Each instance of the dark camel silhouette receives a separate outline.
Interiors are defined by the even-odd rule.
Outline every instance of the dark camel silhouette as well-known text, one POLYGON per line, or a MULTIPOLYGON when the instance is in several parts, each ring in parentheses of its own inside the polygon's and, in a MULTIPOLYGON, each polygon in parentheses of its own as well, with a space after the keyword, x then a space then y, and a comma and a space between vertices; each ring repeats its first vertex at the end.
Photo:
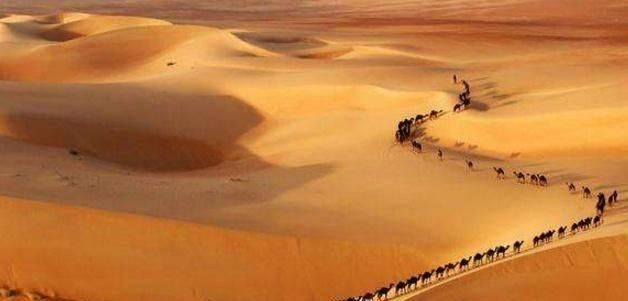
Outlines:
POLYGON ((575 192, 576 190, 576 185, 575 187, 574 183, 568 182, 565 184, 568 186, 569 192, 575 192))
POLYGON ((497 250, 497 246, 495 249, 491 249, 487 250, 486 254, 487 260, 488 261, 492 261, 494 260, 494 256, 497 250))
POLYGON ((419 152, 422 152, 423 148, 422 149, 422 144, 416 141, 412 141, 412 145, 413 149, 419 152))
POLYGON ((543 175, 539 175, 537 176, 538 178, 538 182, 540 186, 547 186, 548 184, 548 179, 543 175))
POLYGON ((558 230, 558 237, 560 238, 564 237, 567 229, 567 226, 561 226, 558 230))
POLYGON ((530 177, 530 184, 538 185, 538 179, 537 175, 533 174, 529 174, 528 172, 527 176, 530 177))
POLYGON ((603 193, 599 193, 598 196, 598 201, 596 205, 597 213, 597 215, 603 215, 604 213, 605 208, 606 204, 606 199, 603 193))
POLYGON ((446 267, 442 266, 441 266, 436 269, 436 278, 439 279, 444 277, 444 272, 445 274, 446 267))
POLYGON ((497 175, 497 179, 498 178, 504 179, 505 178, 505 174, 504 170, 500 167, 499 168, 497 167, 493 167, 493 168, 497 175))
POLYGON ((504 257, 507 251, 510 247, 510 245, 507 246, 499 246, 496 253, 496 258, 499 258, 501 254, 502 258, 504 257))
POLYGON ((375 296, 374 294, 369 292, 359 298, 362 298, 357 300, 361 301, 373 301, 373 299, 375 296))
POLYGON ((571 233, 574 234, 579 230, 579 224, 577 223, 573 223, 571 227, 571 233))
POLYGON ((415 118, 415 124, 417 123, 421 123, 429 116, 421 114, 417 114, 415 118))
POLYGON ((433 110, 429 113, 429 119, 437 118, 439 115, 439 114, 443 112, 443 110, 437 110, 439 111, 433 110))
POLYGON ((470 87, 468 83, 464 80, 462 80, 462 82, 465 88, 465 94, 470 95, 470 87))
POLYGON ((524 243, 523 239, 522 241, 517 241, 514 243, 513 244, 513 250, 515 253, 519 253, 521 250, 521 248, 524 243))
POLYGON ((394 284, 391 283, 388 287, 383 287, 376 291, 375 293, 377 297, 378 300, 387 300, 388 298, 388 294, 394 285, 394 284))
POLYGON ((482 253, 476 253, 476 254, 473 258, 474 267, 475 266, 482 265, 483 261, 484 256, 485 258, 486 252, 482 253))
POLYGON ((468 269, 469 265, 470 261, 471 263, 472 256, 467 257, 469 258, 464 258, 460 260, 460 271, 462 271, 468 269))
POLYGON ((454 271, 454 273, 456 268, 459 264, 459 262, 455 262, 457 263, 448 263, 446 266, 446 270, 445 274, 448 276, 451 271, 454 271))
POLYGON ((463 106, 463 104, 459 103, 457 104, 455 104, 453 108, 453 112, 460 112, 463 106))
POLYGON ((407 289, 412 290, 412 289, 416 289, 418 285, 418 283, 420 279, 420 275, 416 276, 412 275, 406 282, 407 286, 407 289))
POLYGON ((406 293, 406 283, 403 281, 399 281, 395 286, 395 294, 398 295, 405 293, 406 293))
POLYGON ((608 201, 609 206, 611 206, 618 201, 618 193, 615 189, 612 194, 609 196, 608 201))
POLYGON ((465 160, 466 163, 468 168, 472 170, 474 167, 474 166, 473 162, 469 160, 465 160))
POLYGON ((521 172, 513 172, 513 173, 517 179, 518 182, 524 184, 525 184, 526 180, 525 175, 521 172))
POLYGON ((543 236, 542 238, 543 235, 538 235, 533 238, 533 246, 535 247, 539 245, 542 240, 543 236))
POLYGON ((594 227, 595 225, 596 227, 600 225, 601 223, 601 217, 600 215, 596 215, 593 220, 594 227))
POLYGON ((582 188, 583 194, 583 198, 590 198, 592 197, 592 193, 590 189, 588 187, 584 186, 582 188))
POLYGON ((435 270, 430 271, 432 272, 427 272, 427 271, 423 273, 421 277, 422 283, 424 286, 427 282, 428 284, 431 280, 432 275, 435 273, 435 270))

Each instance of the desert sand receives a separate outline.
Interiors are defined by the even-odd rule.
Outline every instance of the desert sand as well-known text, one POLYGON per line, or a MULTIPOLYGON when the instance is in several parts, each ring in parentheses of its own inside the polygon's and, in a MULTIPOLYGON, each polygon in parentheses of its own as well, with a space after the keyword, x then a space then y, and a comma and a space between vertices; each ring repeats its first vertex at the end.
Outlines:
POLYGON ((580 191, 569 193, 565 181, 592 188, 593 193, 619 191, 619 203, 609 210, 603 226, 454 277, 429 288, 401 297, 408 300, 624 300, 628 294, 620 283, 627 274, 628 190, 628 95, 628 5, 615 0, 505 1, 348 1, 344 3, 272 1, 263 6, 245 1, 180 3, 169 1, 63 1, 53 10, 40 0, 7 1, 0 4, 0 253, 0 286, 70 300, 336 300, 358 295, 487 248, 523 239, 529 242, 535 234, 595 214, 595 199, 583 199, 580 191), (416 127, 424 148, 422 154, 394 141, 398 121, 434 110, 444 110, 442 116, 416 127), (453 73, 471 85, 472 106, 460 113, 451 112, 463 85, 452 83, 453 73), (551 180, 547 187, 516 183, 512 170, 545 174, 551 180), (496 179, 494 165, 506 169, 506 180, 496 179), (444 161, 436 158, 436 149, 444 150, 444 161), (474 170, 467 169, 465 159, 475 162, 474 170))

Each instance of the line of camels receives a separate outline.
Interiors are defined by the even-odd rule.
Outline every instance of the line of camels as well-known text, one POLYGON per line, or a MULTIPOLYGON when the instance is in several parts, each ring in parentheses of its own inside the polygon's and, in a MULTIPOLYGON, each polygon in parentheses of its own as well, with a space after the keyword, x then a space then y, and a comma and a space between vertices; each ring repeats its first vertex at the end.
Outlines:
MULTIPOLYGON (((356 297, 350 297, 341 301, 382 301, 401 296, 439 282, 451 276, 460 274, 507 257, 509 251, 512 246, 511 256, 515 256, 523 251, 524 240, 518 240, 509 245, 500 245, 467 257, 462 258, 458 261, 445 264, 434 269, 413 275, 406 279, 388 285, 356 297)), ((553 229, 543 232, 533 238, 533 245, 527 250, 530 250, 552 242, 555 238, 562 239, 569 235, 575 235, 579 233, 601 225, 602 221, 602 215, 597 215, 594 217, 587 217, 573 223, 569 232, 567 226, 561 226, 555 230, 553 229)))
MULTIPOLYGON (((350 297, 342 301, 381 301, 400 296, 430 285, 454 275, 460 274, 506 257, 512 246, 512 256, 522 253, 522 248, 525 242, 524 240, 518 240, 509 245, 500 245, 464 258, 458 261, 445 264, 434 269, 413 275, 406 279, 388 285, 356 297, 350 297)), ((604 193, 598 193, 597 214, 593 217, 587 217, 573 223, 570 228, 563 226, 540 233, 533 238, 531 249, 547 244, 553 241, 555 237, 562 239, 569 235, 573 235, 601 225, 604 211, 599 208, 601 202, 606 203, 604 193)), ((412 149, 419 152, 423 152, 423 145, 412 137, 412 131, 414 127, 424 122, 438 118, 444 110, 432 110, 426 114, 419 114, 414 117, 400 121, 395 136, 397 142, 403 145, 407 141, 411 142, 412 149)), ((512 171, 517 183, 544 186, 549 186, 549 179, 546 175, 535 173, 527 173, 520 171, 512 171)), ((471 104, 470 87, 466 80, 460 81, 464 86, 464 90, 459 96, 460 102, 454 106, 454 112, 460 112, 471 104)), ((493 167, 498 179, 506 179, 506 173, 503 167, 493 167)), ((591 198, 592 194, 590 187, 582 186, 583 198, 591 198)), ((576 192, 576 187, 574 183, 568 182, 566 184, 570 193, 576 192)), ((608 201, 612 205, 613 200, 617 202, 617 191, 613 191, 608 201)), ((477 166, 470 160, 465 160, 467 167, 472 170, 477 166)), ((443 160, 444 154, 442 150, 438 148, 437 155, 439 159, 443 160)), ((459 83, 457 78, 454 74, 454 84, 459 83)))

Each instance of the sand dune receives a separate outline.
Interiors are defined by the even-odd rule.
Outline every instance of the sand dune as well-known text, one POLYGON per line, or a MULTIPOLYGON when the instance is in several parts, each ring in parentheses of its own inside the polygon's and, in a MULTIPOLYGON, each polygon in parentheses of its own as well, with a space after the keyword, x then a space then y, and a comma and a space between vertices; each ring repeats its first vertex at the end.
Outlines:
MULTIPOLYGON (((172 23, 160 20, 134 17, 106 16, 90 16, 58 26, 44 33, 44 38, 54 41, 66 41, 78 38, 117 30, 135 27, 160 26, 172 25, 172 23)), ((65 15, 57 15, 62 17, 63 19, 65 15)), ((63 23, 61 18, 61 21, 55 23, 63 23)))
MULTIPOLYGON (((84 7, 90 14, 48 14, 49 3, 35 7, 40 17, 12 15, 0 21, 0 195, 0 220, 0 283, 29 291, 53 292, 60 297, 80 300, 330 300, 357 295, 478 250, 505 244, 593 213, 594 201, 567 192, 563 182, 571 181, 599 192, 619 191, 622 206, 628 189, 628 148, 623 133, 627 116, 626 25, 619 17, 625 8, 609 0, 558 1, 551 6, 563 9, 545 13, 541 1, 403 1, 297 2, 270 1, 263 8, 249 1, 205 2, 202 9, 183 2, 150 1, 108 3, 64 2, 67 8, 84 7), (394 142, 394 132, 400 119, 443 108, 443 116, 425 123, 418 131, 425 148, 421 154, 394 142), (471 84, 473 101, 470 109, 456 115, 450 112, 463 86, 451 83, 454 73, 471 84), (551 179, 548 187, 516 184, 511 170, 546 174, 551 179), (508 177, 498 181, 491 167, 505 167, 508 177), (147 17, 111 17, 124 11, 147 17), (445 150, 445 160, 436 159, 436 148, 445 150), (474 171, 464 165, 469 158, 476 163, 474 171)), ((568 298, 571 289, 590 297, 596 288, 577 281, 583 272, 606 277, 625 273, 625 259, 606 251, 625 252, 626 210, 620 205, 610 213, 614 239, 591 240, 610 235, 583 236, 584 243, 526 255, 465 276, 425 293, 436 298, 471 300, 500 299, 504 293, 522 288, 539 298, 560 277, 574 282, 556 290, 555 298, 568 298), (474 284, 488 281, 505 287, 492 291, 474 284)), ((0 7, 27 7, 26 0, 0 2, 0 7)))
POLYGON ((484 118, 480 115, 466 114, 462 116, 451 115, 439 122, 430 125, 427 134, 442 138, 441 143, 445 145, 453 145, 457 141, 465 141, 471 144, 478 145, 478 152, 500 158, 506 157, 513 153, 520 153, 526 157, 546 158, 550 156, 626 156, 628 152, 628 142, 623 138, 625 134, 623 129, 627 126, 628 109, 610 109, 588 110, 513 118, 484 118), (540 137, 539 133, 547 134, 540 137), (551 138, 558 136, 562 139, 551 138))
POLYGON ((531 256, 526 256, 490 267, 434 288, 410 300, 416 301, 423 300, 532 300, 586 300, 590 299, 607 300, 624 300, 628 292, 628 288, 623 284, 623 280, 628 276, 628 236, 622 235, 611 237, 594 239, 560 247, 538 253, 531 256))
POLYGON ((3 255, 2 262, 11 262, 12 269, 0 269, 0 277, 9 281, 15 287, 30 291, 55 292, 62 297, 78 300, 88 300, 96 295, 109 300, 151 299, 156 300, 291 300, 302 299, 323 300, 330 299, 339 292, 347 294, 356 292, 365 285, 372 285, 414 270, 409 261, 421 266, 422 254, 411 248, 386 245, 358 245, 348 242, 300 239, 234 231, 182 223, 75 208, 64 208, 21 200, 1 198, 0 223, 3 233, 0 251, 3 255), (349 280, 338 284, 326 280, 340 277, 349 280), (56 275, 53 279, 47 276, 52 270, 56 275), (29 233, 27 241, 20 233, 29 233), (34 262, 28 258, 40 258, 34 262), (243 288, 235 293, 235 287, 243 288), (364 266, 364 261, 373 262, 364 266))

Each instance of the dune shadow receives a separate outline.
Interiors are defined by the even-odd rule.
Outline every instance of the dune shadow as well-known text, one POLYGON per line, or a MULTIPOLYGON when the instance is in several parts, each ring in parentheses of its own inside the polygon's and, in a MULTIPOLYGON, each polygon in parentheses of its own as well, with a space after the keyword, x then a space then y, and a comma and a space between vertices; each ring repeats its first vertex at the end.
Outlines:
POLYGON ((3 161, 23 160, 23 154, 34 154, 16 169, 15 165, 3 164, 1 174, 8 174, 0 184, 0 190, 8 195, 66 205, 85 207, 204 223, 215 221, 213 213, 222 208, 268 202, 287 192, 328 174, 334 170, 333 165, 325 164, 284 167, 269 163, 238 143, 239 139, 263 121, 263 117, 245 102, 229 95, 196 95, 174 94, 121 84, 84 85, 62 84, 39 88, 37 95, 30 100, 28 83, 1 88, 20 98, 15 100, 9 97, 0 107, 0 116, 5 127, 0 133, 3 149, 3 161), (85 94, 91 94, 89 102, 82 101, 85 94))
POLYGON ((549 186, 562 185, 566 182, 576 182, 591 179, 593 177, 575 173, 561 173, 563 174, 558 174, 551 177, 549 177, 549 186))

